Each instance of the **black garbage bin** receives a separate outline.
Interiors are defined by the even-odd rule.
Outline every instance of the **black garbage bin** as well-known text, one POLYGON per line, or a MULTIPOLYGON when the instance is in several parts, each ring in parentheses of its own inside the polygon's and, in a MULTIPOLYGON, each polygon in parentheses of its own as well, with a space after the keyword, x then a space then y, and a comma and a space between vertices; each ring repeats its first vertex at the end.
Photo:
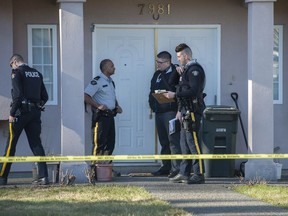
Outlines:
MULTIPOLYGON (((238 119, 240 111, 234 107, 226 106, 207 106, 203 113, 202 128, 201 127, 202 150, 203 154, 235 154, 236 142, 236 137, 238 125, 238 119)), ((235 159, 204 159, 205 171, 205 177, 234 177, 235 159)))

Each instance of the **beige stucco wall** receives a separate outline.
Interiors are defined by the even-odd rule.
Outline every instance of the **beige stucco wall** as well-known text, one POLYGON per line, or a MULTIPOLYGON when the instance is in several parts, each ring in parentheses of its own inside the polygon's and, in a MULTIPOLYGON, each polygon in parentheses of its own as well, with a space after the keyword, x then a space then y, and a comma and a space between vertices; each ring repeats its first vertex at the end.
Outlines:
MULTIPOLYGON (((287 131, 288 125, 287 126, 288 118, 288 94, 287 96, 288 88, 287 82, 288 76, 287 70, 288 68, 287 59, 288 49, 288 45, 287 41, 288 37, 288 30, 287 26, 288 22, 288 1, 284 0, 278 0, 274 5, 276 16, 275 14, 274 21, 275 25, 283 25, 283 38, 284 42, 283 53, 283 104, 274 105, 274 143, 275 147, 279 146, 280 148, 279 153, 288 153, 288 135, 287 131)), ((284 168, 288 169, 288 161, 284 159, 279 159, 280 163, 284 164, 284 168)))
MULTIPOLYGON (((22 55, 26 61, 28 57, 27 42, 27 24, 54 24, 58 25, 58 5, 55 1, 47 0, 30 0, 26 1, 16 0, 0 0, 0 9, 3 1, 10 2, 12 8, 11 12, 11 23, 13 23, 13 35, 9 35, 4 45, 8 47, 9 43, 13 45, 13 49, 5 48, 5 52, 3 51, 1 43, 1 55, 5 54, 8 57, 0 58, 1 63, 0 67, 5 66, 8 76, 1 76, 0 83, 1 94, 0 95, 0 103, 2 106, 2 101, 1 97, 4 91, 9 91, 8 98, 9 104, 2 110, 9 115, 9 106, 11 99, 10 93, 11 85, 10 76, 11 70, 9 67, 9 59, 13 53, 18 53, 22 55)), ((47 154, 48 153, 60 153, 60 105, 57 106, 46 106, 46 110, 42 114, 42 142, 47 154)), ((17 145, 16 155, 33 155, 29 147, 25 133, 23 132, 17 145)), ((8 131, 8 127, 7 122, 0 125, 1 132, 0 135, 0 150, 3 155, 8 131)), ((15 163, 12 167, 12 171, 31 170, 32 163, 15 163)), ((12 26, 9 22, 9 8, 6 8, 4 13, 0 13, 1 19, 0 23, 5 20, 7 21, 7 28, 12 26), (1 18, 5 15, 5 19, 1 18)), ((7 30, 1 28, 1 37, 7 30)), ((58 97, 60 96, 60 92, 58 92, 58 97)))
POLYGON ((1 49, 0 56, 0 72, 1 76, 0 83, 0 141, 1 151, 3 148, 2 154, 4 153, 4 149, 7 137, 8 137, 8 121, 9 111, 11 88, 9 85, 10 83, 11 69, 9 66, 9 61, 13 47, 13 40, 12 21, 13 23, 12 16, 12 2, 8 0, 2 0, 0 3, 0 27, 1 31, 0 38, 0 45, 1 49))
MULTIPOLYGON (((92 74, 92 41, 91 24, 137 24, 180 25, 217 24, 221 25, 221 104, 230 105, 235 105, 229 94, 234 91, 239 94, 239 105, 244 125, 247 125, 247 46, 247 15, 248 9, 243 4, 243 0, 205 0, 201 1, 195 0, 183 0, 171 1, 163 0, 162 2, 171 4, 171 15, 160 16, 159 20, 154 20, 151 15, 146 12, 142 15, 139 14, 140 10, 138 3, 133 0, 123 0, 119 1, 109 0, 102 1, 98 0, 88 0, 84 5, 84 28, 85 48, 84 52, 85 64, 85 86, 90 81, 92 74)), ((59 6, 55 0, 13 0, 13 9, 11 13, 5 14, 0 13, 0 17, 8 17, 8 21, 4 27, 9 29, 9 15, 13 20, 13 52, 21 53, 26 60, 27 58, 27 24, 55 24, 59 26, 59 6)), ((49 147, 49 153, 60 153, 60 104, 53 106, 47 106, 42 118, 43 124, 43 145, 49 147)), ((282 153, 287 152, 288 148, 286 142, 288 135, 286 132, 288 115, 287 111, 287 85, 285 85, 287 78, 287 74, 286 70, 287 66, 285 59, 287 52, 287 43, 284 41, 284 72, 283 76, 284 84, 283 95, 284 93, 283 105, 275 105, 275 146, 280 146, 282 153)), ((278 0, 275 4, 275 24, 279 24, 284 25, 284 40, 287 38, 287 29, 288 15, 287 11, 288 7, 288 2, 285 0, 278 0)), ((6 36, 7 43, 5 49, 6 51, 0 53, 0 66, 1 72, 8 70, 7 60, 11 54, 11 40, 12 34, 6 36), (7 56, 1 56, 4 52, 7 56)), ((1 104, 3 95, 9 98, 10 90, 10 76, 6 75, 1 75, 0 88, 1 92, 0 96, 1 104)), ((17 148, 17 155, 22 155, 31 154, 25 136, 23 136, 17 148)), ((89 115, 86 115, 85 121, 86 129, 86 153, 89 154, 91 149, 90 138, 90 122, 89 115)), ((237 140, 237 153, 245 152, 245 145, 241 129, 239 124, 237 140)), ((7 138, 0 132, 0 138, 1 144, 7 138)), ((8 7, 2 3, 11 1, 6 0, 0 0, 0 7, 8 7)), ((12 167, 15 170, 20 170, 20 163, 12 167)), ((151 1, 142 1, 143 3, 147 4, 151 1)), ((2 144, 0 150, 4 151, 2 144)), ((2 25, 0 31, 4 31, 2 25)), ((288 168, 288 162, 284 165, 288 168)), ((60 91, 58 95, 60 98, 60 91)), ((31 165, 24 165, 27 167, 31 165)))
POLYGON ((9 110, 10 100, 11 90, 10 92, 11 87, 8 87, 7 84, 10 84, 11 69, 9 66, 9 61, 13 47, 13 40, 12 21, 13 23, 12 14, 12 2, 8 0, 2 0, 0 3, 0 27, 1 31, 0 38, 0 45, 1 49, 0 56, 0 71, 1 75, 0 84, 0 110, 0 120, 7 120, 9 115, 9 110))

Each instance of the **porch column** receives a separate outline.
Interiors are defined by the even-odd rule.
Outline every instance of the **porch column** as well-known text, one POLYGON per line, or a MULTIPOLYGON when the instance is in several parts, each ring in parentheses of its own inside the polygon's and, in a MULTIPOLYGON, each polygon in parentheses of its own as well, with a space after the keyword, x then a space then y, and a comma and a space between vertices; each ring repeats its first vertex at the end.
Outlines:
MULTIPOLYGON (((87 0, 58 0, 59 5, 60 41, 60 55, 61 77, 61 86, 60 84, 61 92, 61 153, 63 156, 70 155, 85 155, 84 140, 84 95, 84 43, 83 20, 83 4, 87 0)), ((61 171, 65 173, 67 171, 72 172, 76 177, 76 182, 84 182, 86 179, 84 173, 86 166, 86 162, 69 162, 61 163, 61 171)))
MULTIPOLYGON (((249 148, 248 153, 252 153, 254 154, 261 153, 268 154, 273 153, 274 145, 274 128, 273 123, 274 119, 273 114, 273 46, 274 2, 277 0, 248 0, 244 1, 248 4, 248 140, 249 148)), ((256 179, 276 180, 276 166, 272 159, 249 159, 245 166, 245 179, 250 180, 256 179)))

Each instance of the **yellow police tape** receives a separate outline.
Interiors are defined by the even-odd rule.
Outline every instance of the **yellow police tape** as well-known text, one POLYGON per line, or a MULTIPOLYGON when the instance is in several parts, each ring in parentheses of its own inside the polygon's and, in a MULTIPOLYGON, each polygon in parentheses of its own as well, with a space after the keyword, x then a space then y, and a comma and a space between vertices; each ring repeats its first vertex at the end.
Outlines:
POLYGON ((195 155, 184 155, 132 155, 98 156, 53 156, 24 156, 4 157, 0 157, 0 163, 25 162, 50 162, 71 161, 94 161, 115 160, 157 160, 162 159, 160 160, 179 159, 271 159, 275 158, 279 159, 288 158, 288 154, 209 154, 195 155))

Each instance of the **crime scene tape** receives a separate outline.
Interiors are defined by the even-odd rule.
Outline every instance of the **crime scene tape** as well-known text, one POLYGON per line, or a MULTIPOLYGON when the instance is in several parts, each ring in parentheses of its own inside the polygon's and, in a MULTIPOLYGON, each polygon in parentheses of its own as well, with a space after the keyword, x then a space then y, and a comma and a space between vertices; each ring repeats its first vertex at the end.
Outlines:
POLYGON ((184 154, 179 155, 126 155, 94 156, 90 155, 86 156, 22 156, 4 157, 0 157, 0 163, 31 162, 53 162, 70 161, 68 162, 77 161, 89 161, 122 160, 155 160, 186 159, 271 159, 275 158, 280 159, 288 158, 288 154, 206 154, 198 155, 184 154))

